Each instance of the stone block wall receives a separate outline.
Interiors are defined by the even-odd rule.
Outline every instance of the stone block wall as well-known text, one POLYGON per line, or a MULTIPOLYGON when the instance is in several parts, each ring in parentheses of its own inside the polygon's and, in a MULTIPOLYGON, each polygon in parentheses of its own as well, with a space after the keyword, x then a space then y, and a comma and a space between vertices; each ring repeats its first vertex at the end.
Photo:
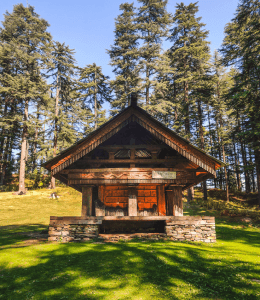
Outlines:
POLYGON ((200 216, 184 216, 182 217, 176 217, 171 220, 166 220, 165 232, 167 236, 170 240, 177 241, 198 241, 210 243, 211 242, 216 242, 215 219, 214 217, 200 216))
MULTIPOLYGON (((134 238, 149 239, 161 239, 177 241, 196 241, 209 243, 216 242, 215 221, 215 217, 199 216, 183 216, 179 217, 173 216, 167 216, 163 217, 157 217, 158 219, 165 221, 165 233, 133 233, 129 234, 125 233, 113 234, 99 234, 100 228, 103 220, 106 220, 106 217, 51 217, 49 229, 49 241, 67 242, 78 241, 86 241, 98 238, 105 241, 129 240, 134 238)), ((126 217, 114 217, 112 221, 116 222, 118 220, 127 222, 128 220, 138 222, 147 220, 147 222, 157 218, 155 217, 128 217, 130 220, 124 219, 126 217)))
POLYGON ((97 218, 93 218, 85 219, 82 217, 51 217, 49 229, 49 234, 48 241, 69 242, 76 241, 78 242, 91 240, 97 238, 99 233, 99 225, 103 222, 97 218))

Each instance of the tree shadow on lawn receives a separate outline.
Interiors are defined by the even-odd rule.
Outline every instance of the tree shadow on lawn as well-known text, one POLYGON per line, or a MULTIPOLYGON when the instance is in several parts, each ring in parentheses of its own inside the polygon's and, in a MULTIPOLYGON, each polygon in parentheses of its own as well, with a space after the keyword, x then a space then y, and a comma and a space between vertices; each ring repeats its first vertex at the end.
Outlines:
POLYGON ((110 244, 91 243, 49 244, 5 250, 2 251, 10 251, 10 260, 12 261, 12 251, 21 256, 20 260, 15 262, 14 266, 7 267, 8 260, 0 265, 0 295, 4 299, 123 299, 202 299, 259 299, 256 294, 260 286, 249 282, 239 274, 249 272, 255 279, 260 277, 259 271, 254 264, 243 261, 232 261, 228 256, 224 259, 214 256, 215 247, 205 245, 168 242, 140 242, 110 244))
POLYGON ((243 243, 253 246, 255 246, 259 247, 260 245, 260 229, 256 229, 252 228, 252 230, 246 230, 249 228, 251 229, 248 225, 243 228, 238 223, 226 221, 221 221, 221 223, 220 224, 216 223, 216 229, 217 239, 220 238, 225 241, 233 241, 238 240, 243 243), (225 226, 225 225, 229 225, 230 226, 225 226))
POLYGON ((41 240, 46 239, 47 241, 47 234, 48 226, 41 224, 29 224, 27 225, 19 225, 1 226, 0 229, 0 250, 4 248, 13 247, 11 248, 15 247, 21 243, 25 244, 26 246, 26 240, 41 240))

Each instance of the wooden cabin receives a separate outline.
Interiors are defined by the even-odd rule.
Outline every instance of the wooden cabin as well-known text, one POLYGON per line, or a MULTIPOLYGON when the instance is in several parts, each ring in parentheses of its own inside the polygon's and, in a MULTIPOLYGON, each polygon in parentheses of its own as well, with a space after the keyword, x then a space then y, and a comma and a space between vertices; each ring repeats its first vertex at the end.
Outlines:
MULTIPOLYGON (((101 225, 106 223, 108 229, 108 221, 112 221, 115 229, 117 220, 121 222, 131 220, 137 222, 136 229, 140 223, 161 221, 171 223, 178 217, 187 218, 183 217, 183 205, 182 192, 187 189, 205 180, 216 176, 216 170, 221 167, 223 163, 202 151, 156 120, 149 114, 137 105, 137 99, 133 95, 131 105, 92 133, 44 164, 55 178, 82 193, 82 217, 51 217, 50 233, 57 232, 55 224, 86 225, 100 225, 94 229, 96 236, 100 231, 101 225)), ((146 223, 146 229, 150 225, 154 228, 154 223, 146 223)), ((128 224, 123 228, 128 228, 128 224)))

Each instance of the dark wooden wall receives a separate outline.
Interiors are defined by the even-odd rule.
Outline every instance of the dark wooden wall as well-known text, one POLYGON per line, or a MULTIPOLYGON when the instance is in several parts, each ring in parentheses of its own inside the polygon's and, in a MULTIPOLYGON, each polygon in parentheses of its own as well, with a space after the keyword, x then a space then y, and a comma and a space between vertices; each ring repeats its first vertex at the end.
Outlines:
POLYGON ((94 199, 95 203, 96 211, 96 215, 109 215, 128 216, 128 207, 129 195, 133 193, 134 189, 136 194, 137 200, 137 216, 151 216, 166 215, 165 190, 165 185, 139 185, 134 187, 123 185, 110 185, 108 186, 102 185, 99 186, 98 199, 94 199))

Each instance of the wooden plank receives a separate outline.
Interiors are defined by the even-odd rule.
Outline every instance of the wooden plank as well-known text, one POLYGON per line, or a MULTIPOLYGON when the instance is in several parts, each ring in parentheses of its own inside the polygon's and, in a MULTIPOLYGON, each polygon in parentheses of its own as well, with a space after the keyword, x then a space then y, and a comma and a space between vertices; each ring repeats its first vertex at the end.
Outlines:
POLYGON ((128 194, 129 192, 128 197, 128 215, 131 216, 137 216, 137 191, 135 187, 129 187, 128 194))
POLYGON ((76 184, 76 185, 97 184, 97 185, 104 184, 147 184, 145 183, 158 184, 163 183, 168 184, 172 184, 184 185, 188 184, 195 185, 194 180, 177 179, 173 180, 163 179, 145 179, 147 180, 139 179, 69 179, 68 184, 71 185, 76 184))
POLYGON ((176 179, 176 172, 170 171, 152 171, 152 178, 155 179, 176 179))
MULTIPOLYGON (((156 171, 183 171, 183 169, 167 168, 102 168, 100 169, 70 169, 62 170, 60 173, 64 174, 75 173, 97 172, 114 172, 112 171, 119 172, 125 172, 123 171, 132 172, 151 172, 155 170, 156 171)), ((199 170, 194 170, 197 171, 199 170)))
POLYGON ((166 210, 165 193, 165 187, 164 185, 161 185, 157 186, 157 198, 158 208, 158 212, 159 216, 165 216, 166 214, 166 210))
POLYGON ((152 179, 152 172, 128 172, 124 171, 126 172, 96 172, 82 173, 78 173, 68 174, 68 178, 71 179, 152 179))
POLYGON ((173 216, 174 214, 174 206, 173 191, 171 188, 170 190, 166 190, 166 196, 165 194, 166 200, 166 215, 169 216, 173 216))
POLYGON ((91 216, 92 214, 92 186, 86 186, 82 187, 82 216, 91 216))
POLYGON ((180 187, 173 187, 173 210, 174 216, 183 216, 183 209, 182 192, 182 188, 180 187))
POLYGON ((185 180, 190 179, 188 180, 196 179, 195 172, 190 172, 186 171, 180 172, 167 172, 169 171, 163 172, 154 171, 146 172, 130 172, 127 171, 123 172, 96 172, 74 173, 70 173, 68 174, 68 178, 69 180, 76 179, 74 180, 80 179, 84 180, 85 179, 112 180, 120 180, 128 180, 132 179, 141 180, 151 180, 151 179, 155 180, 159 179, 164 180, 176 180, 183 179, 185 180))

